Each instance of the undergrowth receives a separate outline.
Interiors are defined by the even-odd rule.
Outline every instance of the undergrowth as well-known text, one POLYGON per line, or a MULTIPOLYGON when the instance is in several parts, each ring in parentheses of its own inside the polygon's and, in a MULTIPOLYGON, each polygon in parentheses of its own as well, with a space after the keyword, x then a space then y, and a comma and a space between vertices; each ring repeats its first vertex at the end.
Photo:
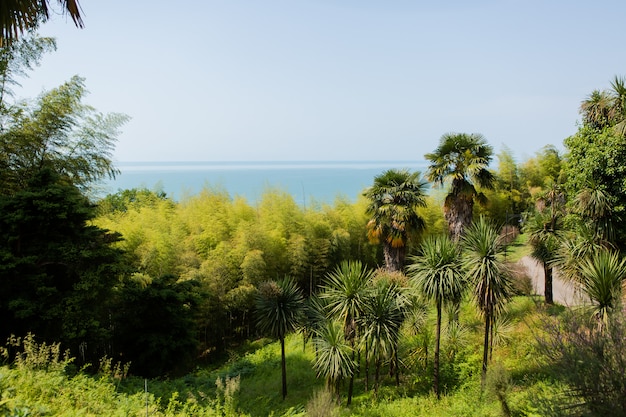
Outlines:
POLYGON ((440 401, 432 393, 432 331, 432 317, 427 317, 420 334, 405 334, 402 346, 403 360, 399 388, 386 370, 378 394, 365 388, 365 370, 362 365, 355 381, 352 406, 345 405, 346 383, 342 388, 342 402, 338 403, 326 392, 323 380, 317 379, 311 365, 315 353, 311 344, 303 345, 301 335, 292 335, 286 339, 288 394, 286 400, 282 401, 280 375, 280 348, 278 344, 264 342, 232 352, 229 360, 217 369, 199 369, 181 378, 161 380, 145 380, 128 375, 129 369, 104 357, 97 373, 74 369, 73 361, 56 345, 39 344, 32 335, 22 339, 12 338, 2 350, 4 365, 0 367, 0 415, 13 416, 233 416, 362 416, 366 417, 401 416, 537 416, 550 414, 550 408, 560 401, 567 387, 555 377, 556 373, 538 359, 540 354, 535 342, 545 316, 561 314, 559 309, 544 310, 540 303, 529 297, 517 297, 509 307, 505 323, 500 328, 499 344, 494 348, 487 386, 482 390, 480 380, 482 338, 480 320, 470 305, 462 306, 458 328, 450 327, 450 334, 442 338, 441 377, 443 393, 440 401))

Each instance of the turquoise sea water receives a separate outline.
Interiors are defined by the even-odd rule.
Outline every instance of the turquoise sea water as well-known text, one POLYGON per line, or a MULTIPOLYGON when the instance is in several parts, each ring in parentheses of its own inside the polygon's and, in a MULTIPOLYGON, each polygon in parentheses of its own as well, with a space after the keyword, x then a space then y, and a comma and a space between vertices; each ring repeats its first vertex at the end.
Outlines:
POLYGON ((290 193, 298 204, 305 205, 315 202, 322 203, 332 203, 337 196, 343 196, 354 202, 365 188, 371 185, 375 176, 390 168, 408 169, 424 173, 427 163, 423 161, 366 161, 296 162, 121 162, 116 164, 122 173, 114 180, 108 181, 105 185, 104 193, 113 193, 119 190, 141 187, 165 191, 167 195, 177 200, 198 193, 204 186, 215 187, 226 190, 232 197, 239 196, 246 198, 250 203, 258 202, 265 190, 272 188, 290 193))

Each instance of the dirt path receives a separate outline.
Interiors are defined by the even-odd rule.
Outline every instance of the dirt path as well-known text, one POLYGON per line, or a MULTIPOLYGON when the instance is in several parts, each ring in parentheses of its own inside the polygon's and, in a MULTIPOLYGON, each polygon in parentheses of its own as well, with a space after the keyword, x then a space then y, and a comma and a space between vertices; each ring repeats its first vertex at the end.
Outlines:
MULTIPOLYGON (((557 272, 555 271, 553 279, 553 296, 555 303, 557 303, 570 306, 583 304, 584 300, 581 295, 577 293, 574 287, 560 279, 557 272)), ((523 265, 532 281, 534 292, 540 295, 544 295, 545 285, 544 274, 543 267, 535 260, 529 256, 524 256, 519 262, 519 264, 523 265)))

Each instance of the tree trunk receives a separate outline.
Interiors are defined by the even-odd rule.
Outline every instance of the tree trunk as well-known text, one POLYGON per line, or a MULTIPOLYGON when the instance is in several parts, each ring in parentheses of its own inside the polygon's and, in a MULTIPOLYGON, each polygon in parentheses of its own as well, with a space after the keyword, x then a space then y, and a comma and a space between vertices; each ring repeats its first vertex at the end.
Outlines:
POLYGON ((286 366, 285 349, 285 344, 284 337, 280 337, 281 351, 281 358, 282 380, 282 396, 283 400, 286 398, 287 392, 286 366))
POLYGON ((440 345, 441 321, 441 301, 438 299, 436 308, 437 308, 436 334, 434 357, 434 372, 433 387, 438 400, 440 399, 439 378, 439 367, 440 345))
POLYGON ((544 292, 545 298, 545 304, 553 304, 553 268, 545 262, 543 264, 544 269, 545 283, 545 288, 544 292))
POLYGON ((465 187, 462 180, 453 180, 451 192, 446 198, 444 205, 444 217, 448 225, 449 235, 453 241, 458 242, 466 227, 471 224, 473 215, 473 207, 474 203, 473 196, 462 192, 465 187))
POLYGON ((377 395, 378 391, 380 373, 381 361, 379 357, 378 358, 378 353, 376 353, 375 362, 375 373, 374 390, 377 395))
MULTIPOLYGON (((347 405, 350 405, 352 399, 353 393, 354 377, 354 373, 351 374, 349 382, 348 389, 347 405)), ((354 338, 351 339, 352 355, 352 359, 354 362, 356 355, 356 353, 354 349, 354 338)))
POLYGON ((399 387, 400 383, 400 372, 398 354, 398 347, 396 344, 394 351, 395 372, 395 374, 396 386, 399 387))
POLYGON ((385 265, 385 267, 388 271, 393 272, 401 271, 403 266, 404 260, 405 250, 404 246, 397 248, 393 247, 390 243, 385 242, 383 246, 383 250, 385 265))
POLYGON ((366 339, 365 348, 365 390, 368 391, 369 389, 369 343, 366 339))
POLYGON ((489 307, 485 314, 485 330, 484 337, 483 358, 481 380, 481 387, 483 390, 485 386, 488 361, 489 340, 491 325, 491 313, 489 307))

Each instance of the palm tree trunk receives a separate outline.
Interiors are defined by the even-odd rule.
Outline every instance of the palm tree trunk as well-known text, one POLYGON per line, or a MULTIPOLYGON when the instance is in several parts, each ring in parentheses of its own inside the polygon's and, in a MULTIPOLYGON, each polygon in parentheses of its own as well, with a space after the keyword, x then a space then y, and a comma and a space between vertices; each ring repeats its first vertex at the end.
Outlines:
POLYGON ((440 398, 439 381, 439 366, 440 344, 441 322, 441 300, 437 300, 437 311, 436 334, 435 346, 434 357, 434 368, 433 387, 438 400, 440 398))
POLYGON ((365 390, 368 391, 369 389, 369 343, 367 339, 366 338, 365 349, 365 390))
POLYGON ((545 288, 544 292, 545 296, 545 304, 553 304, 553 268, 545 262, 543 264, 544 269, 545 283, 545 288))
POLYGON ((400 383, 400 372, 398 354, 398 346, 396 345, 394 352, 395 372, 396 386, 399 387, 400 383))
MULTIPOLYGON (((493 322, 490 326, 490 331, 489 350, 489 355, 488 360, 490 361, 492 360, 492 356, 494 339, 494 327, 493 322)), ((495 317, 494 319, 491 321, 495 321, 495 317)))
POLYGON ((376 394, 378 393, 379 379, 380 375, 381 361, 377 354, 376 353, 375 362, 375 373, 374 390, 376 394))
POLYGON ((488 363, 488 355, 490 339, 491 321, 491 313, 489 307, 485 314, 485 331, 484 335, 483 358, 481 380, 481 388, 484 389, 485 384, 486 380, 486 376, 488 363))
MULTIPOLYGON (((350 405, 352 398, 353 394, 354 376, 354 372, 350 377, 348 389, 347 405, 350 405)), ((351 339, 352 355, 352 359, 354 362, 356 355, 356 353, 354 347, 354 338, 351 339)))
POLYGON ((281 358, 282 380, 282 394, 283 400, 286 398, 287 392, 286 366, 285 349, 285 342, 284 337, 280 337, 281 351, 281 358))
POLYGON ((400 256, 398 252, 398 248, 394 248, 388 243, 383 244, 383 252, 385 264, 386 269, 391 272, 395 272, 401 270, 400 260, 400 256))

